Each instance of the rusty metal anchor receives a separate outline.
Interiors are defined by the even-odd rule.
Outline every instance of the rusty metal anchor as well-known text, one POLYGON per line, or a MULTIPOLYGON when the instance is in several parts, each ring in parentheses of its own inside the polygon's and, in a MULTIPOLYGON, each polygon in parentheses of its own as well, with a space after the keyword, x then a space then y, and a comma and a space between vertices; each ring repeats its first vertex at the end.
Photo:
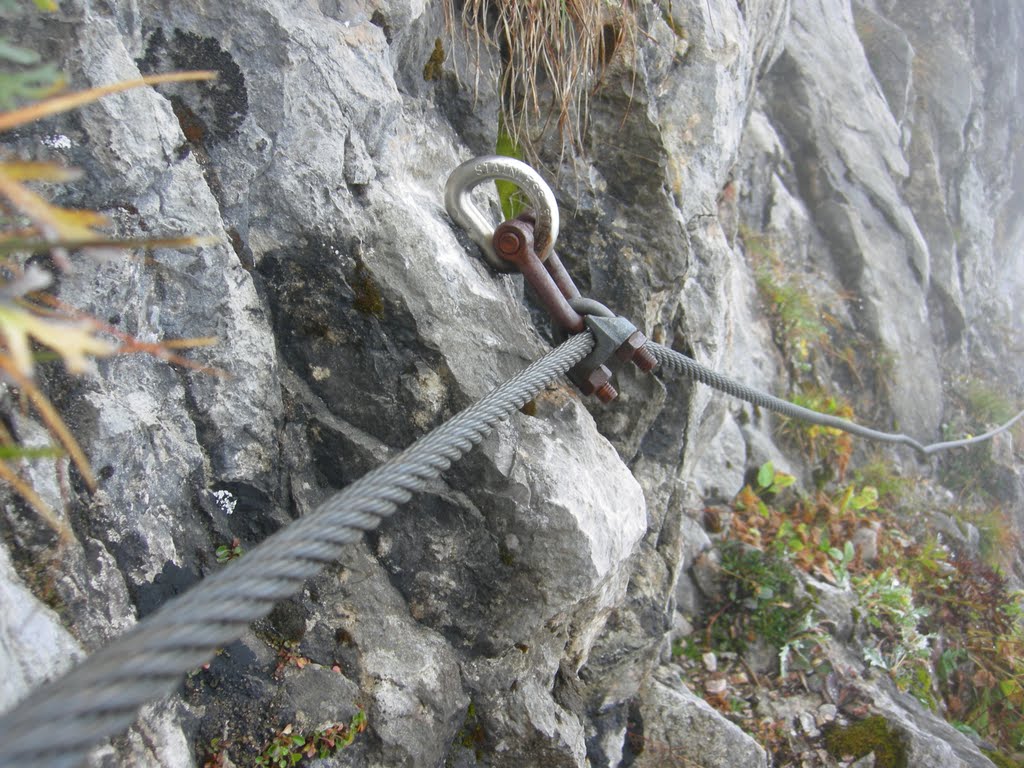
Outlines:
POLYGON ((630 321, 616 315, 601 304, 583 297, 554 250, 559 221, 554 194, 536 171, 518 160, 500 156, 487 156, 464 162, 450 175, 445 192, 446 207, 454 221, 467 229, 493 267, 502 272, 520 271, 532 287, 559 330, 567 334, 577 334, 589 328, 595 337, 595 346, 591 354, 569 372, 569 376, 585 395, 594 395, 606 404, 619 395, 611 382, 613 373, 611 367, 630 361, 646 373, 655 367, 657 361, 644 346, 647 339, 630 321), (498 179, 511 181, 522 188, 534 208, 494 228, 470 199, 470 191, 482 182, 498 179))

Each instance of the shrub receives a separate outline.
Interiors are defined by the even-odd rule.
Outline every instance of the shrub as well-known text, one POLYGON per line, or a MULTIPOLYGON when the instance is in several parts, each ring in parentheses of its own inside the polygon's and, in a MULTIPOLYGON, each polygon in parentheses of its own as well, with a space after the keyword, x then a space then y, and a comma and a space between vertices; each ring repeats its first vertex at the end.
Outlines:
MULTIPOLYGON (((0 258, 4 272, 0 280, 0 371, 31 405, 53 438, 52 447, 26 447, 10 429, 0 427, 0 478, 13 488, 58 535, 62 547, 75 539, 69 524, 57 515, 15 468, 18 462, 69 456, 88 490, 96 489, 95 480, 83 450, 34 379, 37 363, 59 358, 72 375, 91 370, 94 358, 123 353, 144 352, 185 365, 194 365, 172 353, 173 348, 209 341, 195 340, 161 344, 143 343, 68 306, 43 291, 53 283, 53 273, 29 260, 33 255, 48 254, 56 270, 70 270, 74 257, 117 248, 186 247, 202 242, 191 237, 138 241, 115 240, 103 232, 108 220, 95 211, 64 208, 48 201, 35 186, 71 183, 81 177, 79 171, 54 163, 6 158, 0 161, 0 194, 4 215, 0 217, 0 258)), ((212 72, 180 73, 143 78, 79 92, 50 94, 62 84, 53 67, 40 63, 36 54, 0 41, 0 59, 9 66, 0 76, 0 119, 0 133, 19 128, 40 119, 83 106, 110 94, 155 83, 212 78, 212 72), (19 102, 41 96, 46 98, 16 107, 19 102)), ((50 0, 36 0, 38 8, 52 7, 50 0)), ((0 11, 11 12, 9 2, 0 11)))

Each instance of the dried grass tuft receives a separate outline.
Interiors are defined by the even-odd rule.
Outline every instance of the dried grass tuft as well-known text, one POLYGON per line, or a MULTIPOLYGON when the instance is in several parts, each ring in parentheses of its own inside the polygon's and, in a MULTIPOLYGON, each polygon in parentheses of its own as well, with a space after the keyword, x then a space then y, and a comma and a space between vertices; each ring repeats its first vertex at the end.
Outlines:
MULTIPOLYGON (((553 135, 557 135, 563 151, 569 150, 575 155, 584 145, 590 99, 614 58, 634 49, 638 25, 630 0, 466 0, 461 12, 461 26, 472 47, 498 49, 502 64, 497 83, 501 97, 501 121, 514 143, 523 149, 529 158, 535 159, 540 146, 553 135)), ((453 27, 456 16, 452 0, 444 0, 446 16, 453 27)))

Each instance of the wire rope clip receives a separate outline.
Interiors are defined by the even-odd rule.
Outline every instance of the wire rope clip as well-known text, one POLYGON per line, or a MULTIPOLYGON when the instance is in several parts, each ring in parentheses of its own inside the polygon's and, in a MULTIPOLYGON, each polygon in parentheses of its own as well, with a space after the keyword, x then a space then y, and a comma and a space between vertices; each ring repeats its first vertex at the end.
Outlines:
POLYGON ((444 197, 446 210, 454 221, 468 231, 469 235, 482 250, 489 264, 497 271, 510 272, 518 268, 499 255, 493 243, 495 228, 488 218, 472 201, 471 193, 481 183, 499 180, 509 181, 519 186, 529 200, 534 211, 533 247, 541 260, 547 258, 557 240, 559 231, 559 215, 554 193, 540 175, 527 164, 513 158, 497 155, 489 155, 471 159, 459 165, 450 175, 446 184, 444 197))
POLYGON ((648 338, 627 319, 608 312, 609 317, 603 314, 586 314, 583 321, 595 338, 595 345, 590 354, 568 372, 569 377, 584 395, 594 395, 604 403, 611 403, 619 394, 612 383, 613 372, 626 363, 631 362, 644 372, 650 372, 656 365, 656 359, 645 347, 648 338))

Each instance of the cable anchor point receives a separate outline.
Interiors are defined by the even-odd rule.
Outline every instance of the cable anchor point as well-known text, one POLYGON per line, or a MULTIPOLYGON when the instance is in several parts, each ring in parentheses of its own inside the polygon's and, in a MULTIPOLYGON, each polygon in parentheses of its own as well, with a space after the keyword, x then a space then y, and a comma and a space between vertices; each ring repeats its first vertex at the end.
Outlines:
POLYGON ((486 156, 465 162, 453 171, 446 185, 445 205, 453 220, 465 228, 480 247, 491 266, 501 272, 521 272, 549 314, 557 330, 565 334, 578 334, 589 328, 595 338, 595 346, 590 355, 569 372, 569 377, 586 396, 593 395, 606 404, 619 395, 612 382, 614 371, 626 362, 633 362, 641 371, 650 372, 658 363, 646 346, 647 338, 626 318, 619 317, 601 303, 583 297, 554 250, 558 234, 559 216, 554 194, 537 172, 521 161, 501 156, 486 156), (523 189, 534 208, 495 227, 489 224, 487 218, 471 201, 470 192, 480 183, 499 179, 514 182, 523 189))

